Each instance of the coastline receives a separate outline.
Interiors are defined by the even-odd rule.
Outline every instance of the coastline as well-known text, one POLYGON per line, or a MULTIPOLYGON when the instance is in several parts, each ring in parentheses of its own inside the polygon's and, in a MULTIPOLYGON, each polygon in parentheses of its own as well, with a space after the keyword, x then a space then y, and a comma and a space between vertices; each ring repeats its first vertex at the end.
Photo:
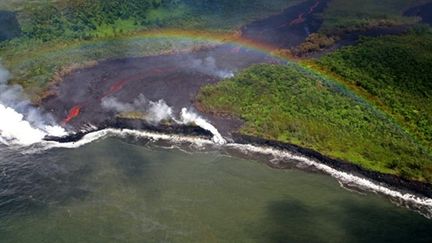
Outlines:
MULTIPOLYGON (((412 193, 416 195, 432 198, 432 185, 428 183, 408 179, 395 175, 377 172, 365 169, 360 166, 344 160, 332 158, 324 155, 317 151, 292 144, 270 140, 254 136, 244 135, 237 132, 231 134, 230 141, 227 145, 234 144, 247 145, 251 145, 270 148, 288 152, 292 154, 310 159, 339 171, 351 174, 370 180, 378 185, 396 189, 399 191, 412 193)), ((105 129, 128 129, 166 134, 189 136, 211 140, 212 134, 208 131, 193 125, 169 124, 163 124, 155 125, 139 120, 118 118, 99 124, 99 126, 89 130, 76 132, 63 137, 46 137, 44 141, 52 141, 62 143, 79 142, 85 135, 105 129)), ((281 160, 276 164, 266 161, 267 166, 277 169, 283 169, 292 168, 292 163, 285 160, 281 160)))
MULTIPOLYGON (((290 152, 296 155, 304 156, 311 159, 318 161, 318 162, 338 170, 360 176, 381 184, 385 184, 387 186, 396 188, 399 190, 407 191, 431 198, 432 196, 432 185, 428 183, 408 179, 395 175, 377 172, 365 169, 360 166, 344 160, 331 158, 322 154, 317 151, 292 144, 275 141, 252 136, 244 135, 237 133, 233 133, 232 138, 236 143, 243 144, 249 144, 261 146, 266 146, 290 152)), ((281 160, 276 168, 284 169, 288 167, 288 164, 281 160)))

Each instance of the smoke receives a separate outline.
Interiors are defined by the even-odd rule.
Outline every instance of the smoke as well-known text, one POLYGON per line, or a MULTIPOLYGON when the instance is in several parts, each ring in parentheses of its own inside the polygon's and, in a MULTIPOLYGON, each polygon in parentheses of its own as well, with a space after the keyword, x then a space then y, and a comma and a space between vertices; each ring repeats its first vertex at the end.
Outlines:
POLYGON ((160 123, 161 121, 168 120, 175 122, 178 124, 191 125, 195 125, 200 127, 212 133, 213 135, 213 141, 218 144, 224 144, 227 142, 225 140, 214 126, 204 119, 197 114, 191 111, 184 107, 180 112, 178 120, 173 114, 173 109, 169 106, 168 106, 164 100, 160 100, 156 102, 151 101, 146 98, 142 93, 131 103, 120 102, 117 98, 113 97, 109 97, 103 98, 101 104, 103 108, 112 111, 119 113, 124 112, 139 112, 144 113, 143 119, 151 123, 156 124, 160 123))
POLYGON ((234 76, 234 72, 230 70, 224 69, 222 69, 217 66, 215 58, 214 58, 210 56, 203 59, 195 58, 191 58, 193 59, 188 61, 191 63, 191 67, 195 70, 202 73, 208 74, 219 77, 220 78, 230 78, 234 76))
POLYGON ((109 111, 113 111, 118 113, 121 112, 129 112, 136 111, 136 109, 132 104, 120 102, 117 98, 113 97, 104 97, 101 101, 101 106, 105 109, 109 111))
POLYGON ((41 141, 46 134, 42 130, 33 128, 29 122, 23 119, 24 117, 23 115, 17 112, 13 108, 6 107, 0 104, 0 116, 1 114, 0 124, 1 142, 5 144, 14 143, 19 143, 25 145, 29 145, 41 141))
POLYGON ((154 102, 150 101, 149 116, 150 121, 153 122, 159 122, 163 120, 166 120, 173 119, 172 110, 172 108, 167 105, 164 100, 159 100, 158 102, 154 102))
POLYGON ((31 104, 24 94, 22 87, 18 85, 8 85, 8 81, 10 77, 10 73, 0 64, 0 142, 6 144, 16 144, 29 145, 41 141, 46 135, 61 136, 66 134, 63 128, 57 126, 53 118, 48 114, 42 112, 31 104))
POLYGON ((112 111, 119 113, 124 112, 140 112, 144 114, 143 118, 148 122, 155 124, 157 124, 165 120, 174 120, 172 108, 166 104, 165 100, 160 100, 156 102, 148 100, 142 93, 131 103, 125 103, 120 101, 114 97, 107 97, 103 98, 101 104, 103 108, 107 110, 112 111))

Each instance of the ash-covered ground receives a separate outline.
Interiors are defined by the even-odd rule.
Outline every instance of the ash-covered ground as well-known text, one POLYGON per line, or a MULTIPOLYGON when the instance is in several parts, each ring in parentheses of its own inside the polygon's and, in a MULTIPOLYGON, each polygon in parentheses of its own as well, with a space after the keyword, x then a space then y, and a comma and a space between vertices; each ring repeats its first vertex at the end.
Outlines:
POLYGON ((292 48, 302 43, 308 36, 310 34, 318 31, 322 23, 322 19, 316 16, 317 14, 322 12, 327 6, 328 0, 310 0, 291 7, 285 10, 280 14, 253 22, 241 28, 242 36, 246 38, 268 44, 278 48, 292 48))
MULTIPOLYGON (((145 106, 151 106, 162 110, 171 107, 173 116, 177 117, 182 108, 194 109, 194 99, 201 86, 217 82, 225 78, 232 77, 236 72, 254 64, 263 63, 279 63, 283 61, 254 50, 241 48, 234 45, 221 45, 221 46, 205 48, 194 52, 146 57, 104 61, 93 67, 77 70, 65 77, 61 83, 53 88, 57 94, 43 101, 42 106, 53 114, 64 125, 77 130, 82 128, 89 124, 98 125, 113 117, 118 113, 143 109, 145 112, 145 106)), ((241 122, 235 119, 226 119, 207 116, 221 131, 225 133, 240 126, 241 122)))

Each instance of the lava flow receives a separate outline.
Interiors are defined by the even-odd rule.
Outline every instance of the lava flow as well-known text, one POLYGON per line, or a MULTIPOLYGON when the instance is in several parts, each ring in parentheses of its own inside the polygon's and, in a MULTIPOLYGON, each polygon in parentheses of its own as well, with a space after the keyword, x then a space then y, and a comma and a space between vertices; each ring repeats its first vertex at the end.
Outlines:
MULTIPOLYGON (((320 2, 320 0, 317 0, 314 5, 313 5, 310 7, 308 13, 304 12, 298 15, 298 17, 290 22, 289 24, 290 26, 300 24, 304 22, 305 20, 305 15, 308 15, 312 13, 319 4, 320 2)), ((284 25, 280 27, 278 28, 280 28, 284 26, 284 25)))
POLYGON ((69 112, 66 118, 64 119, 63 124, 64 125, 65 125, 71 121, 71 120, 79 115, 81 110, 81 106, 77 105, 73 107, 72 107, 69 112))
MULTIPOLYGON (((288 22, 286 22, 280 25, 275 27, 274 29, 279 29, 292 26, 297 25, 304 23, 306 19, 304 18, 308 15, 312 14, 319 5, 321 2, 321 0, 316 0, 316 2, 311 6, 310 6, 308 10, 303 12, 299 13, 296 18, 288 22)), ((271 29, 265 29, 261 31, 261 34, 265 34, 263 33, 266 32, 270 30, 271 29)))
POLYGON ((129 80, 119 80, 110 87, 109 93, 114 93, 120 91, 128 81, 129 80))
MULTIPOLYGON (((133 80, 135 80, 144 75, 140 72, 139 74, 130 76, 123 79, 117 81, 109 87, 109 90, 101 95, 102 96, 96 98, 99 100, 101 100, 105 97, 109 96, 122 90, 127 83, 133 80)), ((80 115, 83 105, 89 103, 89 99, 80 105, 76 105, 70 109, 70 110, 67 116, 63 121, 62 124, 65 125, 67 124, 73 119, 80 115)), ((158 75, 162 75, 162 74, 174 71, 176 69, 166 68, 154 68, 151 72, 153 76, 158 75)))

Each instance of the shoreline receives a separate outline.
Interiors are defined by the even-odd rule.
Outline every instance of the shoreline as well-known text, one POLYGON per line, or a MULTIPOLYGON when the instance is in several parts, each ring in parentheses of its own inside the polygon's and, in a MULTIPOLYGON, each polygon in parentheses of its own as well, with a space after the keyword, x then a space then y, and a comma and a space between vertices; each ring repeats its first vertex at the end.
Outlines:
POLYGON ((91 129, 74 132, 67 135, 59 137, 53 136, 45 136, 44 141, 52 142, 65 143, 74 143, 79 141, 86 135, 91 133, 96 132, 107 129, 130 129, 140 131, 160 133, 189 136, 208 139, 210 140, 212 137, 212 133, 200 127, 195 125, 189 125, 169 123, 165 124, 151 124, 143 120, 136 119, 120 118, 114 118, 90 128, 91 129))
MULTIPOLYGON (((366 169, 360 166, 344 160, 331 158, 322 154, 319 152, 311 149, 288 143, 280 142, 247 135, 243 135, 239 133, 233 133, 232 137, 235 142, 241 144, 250 144, 260 146, 268 146, 268 147, 290 152, 296 155, 302 156, 316 161, 337 170, 359 176, 378 183, 379 184, 384 184, 389 187, 393 187, 399 190, 412 192, 413 193, 432 198, 432 185, 428 183, 408 179, 395 175, 378 172, 366 169)), ((272 165, 272 167, 282 169, 292 166, 282 161, 276 166, 272 165)))
MULTIPOLYGON (((408 179, 395 175, 382 173, 365 169, 360 166, 344 160, 331 158, 322 154, 317 151, 292 144, 270 140, 254 136, 244 135, 237 132, 231 134, 230 141, 226 145, 234 144, 245 145, 250 145, 274 149, 291 153, 294 155, 310 159, 339 171, 351 174, 371 181, 377 185, 395 189, 402 192, 408 192, 417 195, 432 198, 432 186, 428 183, 408 179)), ((69 134, 63 137, 47 137, 43 140, 61 143, 74 143, 79 141, 86 135, 95 132, 107 129, 133 130, 147 132, 151 132, 174 135, 187 136, 211 140, 212 134, 208 131, 193 125, 170 124, 154 125, 150 124, 144 121, 130 119, 118 118, 101 124, 96 128, 69 134)), ((292 168, 293 164, 285 160, 281 160, 276 164, 265 161, 266 166, 278 169, 285 169, 292 168)))

